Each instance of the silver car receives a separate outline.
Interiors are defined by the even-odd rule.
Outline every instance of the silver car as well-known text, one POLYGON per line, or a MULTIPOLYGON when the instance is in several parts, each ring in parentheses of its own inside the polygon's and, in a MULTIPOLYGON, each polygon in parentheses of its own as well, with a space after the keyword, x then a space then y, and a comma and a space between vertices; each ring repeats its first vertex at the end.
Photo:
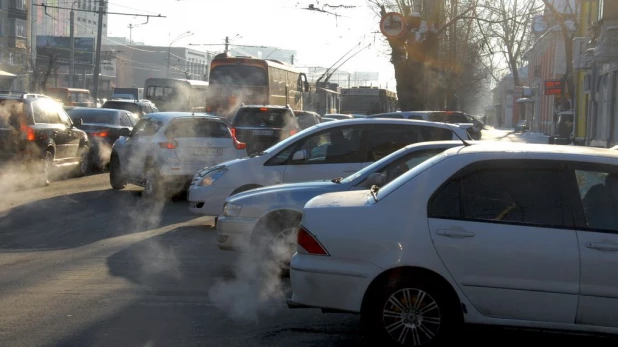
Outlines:
POLYGON ((122 129, 121 136, 113 145, 110 161, 110 184, 115 189, 122 189, 129 183, 145 187, 143 195, 149 197, 163 197, 180 192, 188 187, 194 175, 202 169, 227 161, 247 156, 246 145, 236 140, 224 120, 216 116, 186 112, 161 112, 146 115, 135 125, 130 133, 126 129, 122 129))
MULTIPOLYGON (((373 185, 382 186, 408 170, 429 158, 449 148, 463 145, 461 141, 437 141, 419 143, 407 146, 397 151, 345 178, 337 178, 329 180, 277 185, 255 189, 228 197, 225 202, 223 216, 219 216, 216 223, 218 248, 226 250, 242 250, 251 249, 260 244, 271 242, 282 241, 288 243, 295 240, 293 236, 300 222, 304 205, 311 199, 324 193, 344 191, 370 189, 373 185)), ((291 244, 290 257, 294 251, 296 244, 291 244)))

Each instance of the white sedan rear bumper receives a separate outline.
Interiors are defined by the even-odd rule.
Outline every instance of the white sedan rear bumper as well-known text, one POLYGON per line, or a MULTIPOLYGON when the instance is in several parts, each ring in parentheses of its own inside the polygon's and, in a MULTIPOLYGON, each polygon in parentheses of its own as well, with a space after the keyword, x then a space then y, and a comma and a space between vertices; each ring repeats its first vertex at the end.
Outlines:
POLYGON ((360 313, 363 298, 367 289, 374 278, 384 270, 368 262, 355 260, 334 258, 329 256, 319 256, 296 253, 292 259, 290 276, 293 294, 288 303, 289 308, 310 307, 349 312, 354 313, 360 313))

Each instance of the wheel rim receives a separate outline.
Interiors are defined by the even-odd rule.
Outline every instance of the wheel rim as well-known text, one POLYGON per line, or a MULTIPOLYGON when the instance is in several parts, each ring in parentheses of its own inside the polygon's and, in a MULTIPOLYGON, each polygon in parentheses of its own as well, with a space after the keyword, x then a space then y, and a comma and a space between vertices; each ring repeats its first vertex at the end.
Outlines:
POLYGON ((383 308, 382 315, 385 330, 394 340, 403 345, 412 346, 419 346, 424 345, 432 341, 438 333, 441 325, 441 316, 439 307, 436 301, 427 293, 419 289, 411 288, 403 288, 390 295, 383 308))

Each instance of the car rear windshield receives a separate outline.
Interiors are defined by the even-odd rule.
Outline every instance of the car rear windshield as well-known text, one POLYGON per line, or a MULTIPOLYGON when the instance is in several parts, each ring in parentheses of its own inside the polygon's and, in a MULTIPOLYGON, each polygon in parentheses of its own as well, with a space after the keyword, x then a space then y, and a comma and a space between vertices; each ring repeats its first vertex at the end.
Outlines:
POLYGON ((173 121, 168 127, 165 132, 166 137, 171 138, 187 138, 200 137, 223 138, 232 138, 228 127, 223 122, 202 118, 188 118, 186 119, 178 119, 173 121))
POLYGON ((138 105, 133 103, 121 102, 108 101, 104 103, 103 108, 108 108, 126 110, 134 113, 138 113, 141 111, 139 106, 138 105))
POLYGON ((74 120, 80 118, 82 119, 83 123, 100 124, 110 124, 119 125, 119 120, 118 113, 113 111, 109 112, 101 111, 86 111, 86 112, 73 109, 68 111, 69 116, 74 120))
POLYGON ((238 110, 232 122, 234 127, 260 127, 279 128, 283 128, 295 125, 296 121, 291 111, 286 109, 258 108, 243 108, 238 110))

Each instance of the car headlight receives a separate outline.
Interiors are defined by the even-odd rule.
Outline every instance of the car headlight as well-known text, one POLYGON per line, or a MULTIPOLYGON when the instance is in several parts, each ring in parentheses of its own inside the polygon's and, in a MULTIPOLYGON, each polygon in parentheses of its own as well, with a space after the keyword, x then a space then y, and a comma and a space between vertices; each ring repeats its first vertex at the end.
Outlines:
POLYGON ((199 182, 200 187, 201 186, 209 186, 211 185, 220 178, 227 172, 227 169, 223 168, 219 168, 219 169, 212 170, 205 174, 199 182))
POLYGON ((236 217, 240 214, 242 207, 243 206, 231 203, 225 203, 223 211, 223 215, 227 217, 236 217))

